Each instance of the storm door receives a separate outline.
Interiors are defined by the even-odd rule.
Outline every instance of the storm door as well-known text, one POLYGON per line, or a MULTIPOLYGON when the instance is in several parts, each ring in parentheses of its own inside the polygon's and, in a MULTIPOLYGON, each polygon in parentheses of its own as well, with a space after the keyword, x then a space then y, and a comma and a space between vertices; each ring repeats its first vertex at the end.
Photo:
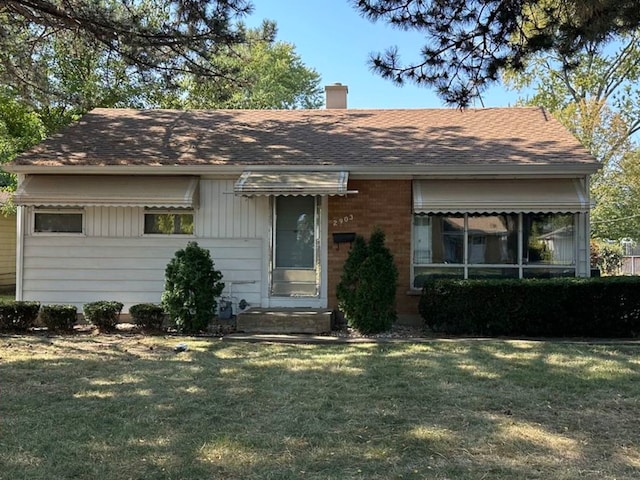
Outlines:
POLYGON ((272 296, 286 296, 290 297, 305 296, 317 296, 319 292, 318 251, 318 197, 312 196, 275 196, 273 203, 273 224, 272 273, 271 292, 272 296))

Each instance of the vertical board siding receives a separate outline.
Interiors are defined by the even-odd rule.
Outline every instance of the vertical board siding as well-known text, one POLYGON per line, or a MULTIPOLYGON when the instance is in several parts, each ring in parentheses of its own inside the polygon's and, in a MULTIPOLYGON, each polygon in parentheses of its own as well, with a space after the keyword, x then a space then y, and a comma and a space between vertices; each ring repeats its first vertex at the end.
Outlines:
POLYGON ((104 237, 137 237, 142 235, 144 209, 140 207, 87 207, 85 210, 85 232, 87 236, 104 237))
MULTIPOLYGON (((50 303, 74 304, 80 309, 85 302, 100 300, 116 300, 125 304, 125 313, 132 304, 149 302, 158 304, 164 287, 164 273, 166 266, 177 250, 184 247, 188 240, 168 237, 160 238, 141 237, 137 238, 57 237, 34 236, 25 240, 23 299, 50 303)), ((260 305, 260 284, 262 276, 262 241, 258 239, 198 239, 199 245, 210 250, 216 268, 223 273, 223 281, 240 283, 233 285, 233 296, 245 299, 249 304, 260 305)))
POLYGON ((202 179, 200 183, 200 208, 197 217, 196 231, 198 235, 207 238, 262 238, 268 230, 268 197, 241 197, 233 194, 234 179, 202 179))
POLYGON ((16 215, 5 216, 0 213, 0 286, 4 286, 15 285, 16 277, 16 215))

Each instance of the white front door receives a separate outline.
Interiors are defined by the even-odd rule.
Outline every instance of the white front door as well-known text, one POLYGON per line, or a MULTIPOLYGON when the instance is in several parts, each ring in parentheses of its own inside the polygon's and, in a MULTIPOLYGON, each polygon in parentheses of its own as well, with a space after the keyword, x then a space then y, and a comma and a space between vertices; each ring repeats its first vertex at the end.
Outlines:
POLYGON ((317 298, 319 294, 319 247, 318 234, 319 230, 318 215, 319 202, 317 197, 311 196, 275 196, 273 200, 273 231, 271 281, 271 297, 279 297, 298 298, 302 297, 311 298, 317 298))

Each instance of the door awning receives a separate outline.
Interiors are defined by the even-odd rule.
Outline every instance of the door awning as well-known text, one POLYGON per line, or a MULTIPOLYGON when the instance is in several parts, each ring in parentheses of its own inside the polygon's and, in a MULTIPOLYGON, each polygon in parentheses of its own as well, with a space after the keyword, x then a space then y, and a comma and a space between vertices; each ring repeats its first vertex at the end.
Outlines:
POLYGON ((197 207, 199 178, 192 176, 151 176, 79 175, 35 175, 26 177, 15 194, 14 201, 17 205, 64 207, 95 206, 174 208, 193 208, 197 207))
POLYGON ((418 214, 455 213, 564 213, 587 212, 590 207, 587 195, 579 181, 572 179, 525 179, 521 180, 414 180, 413 185, 413 211, 418 214))
POLYGON ((245 196, 268 195, 347 195, 348 172, 344 171, 334 172, 278 172, 256 171, 245 171, 234 184, 234 194, 245 196))

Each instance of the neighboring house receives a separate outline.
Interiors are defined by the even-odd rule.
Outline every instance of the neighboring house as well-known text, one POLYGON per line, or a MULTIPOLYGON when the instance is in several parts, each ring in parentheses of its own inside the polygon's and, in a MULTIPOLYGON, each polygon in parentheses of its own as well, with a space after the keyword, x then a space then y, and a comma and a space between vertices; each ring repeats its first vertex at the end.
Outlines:
MULTIPOLYGON (((16 217, 13 213, 5 216, 0 210, 0 289, 12 288, 16 282, 16 217)), ((0 190, 0 206, 4 205, 9 199, 9 194, 0 190)))
POLYGON ((382 227, 399 271, 397 310, 400 315, 416 315, 421 283, 427 278, 444 276, 455 278, 589 276, 589 177, 600 165, 561 124, 541 108, 346 110, 346 87, 338 84, 327 87, 327 110, 193 111, 98 109, 13 161, 6 169, 18 174, 19 186, 15 199, 19 208, 18 298, 79 305, 99 299, 120 300, 128 307, 139 302, 158 302, 163 288, 164 268, 175 252, 192 239, 209 250, 227 285, 224 293, 255 307, 337 308, 335 289, 349 251, 352 232, 368 237, 375 226, 382 227), (552 249, 537 251, 535 246, 563 243, 561 256, 552 249))

